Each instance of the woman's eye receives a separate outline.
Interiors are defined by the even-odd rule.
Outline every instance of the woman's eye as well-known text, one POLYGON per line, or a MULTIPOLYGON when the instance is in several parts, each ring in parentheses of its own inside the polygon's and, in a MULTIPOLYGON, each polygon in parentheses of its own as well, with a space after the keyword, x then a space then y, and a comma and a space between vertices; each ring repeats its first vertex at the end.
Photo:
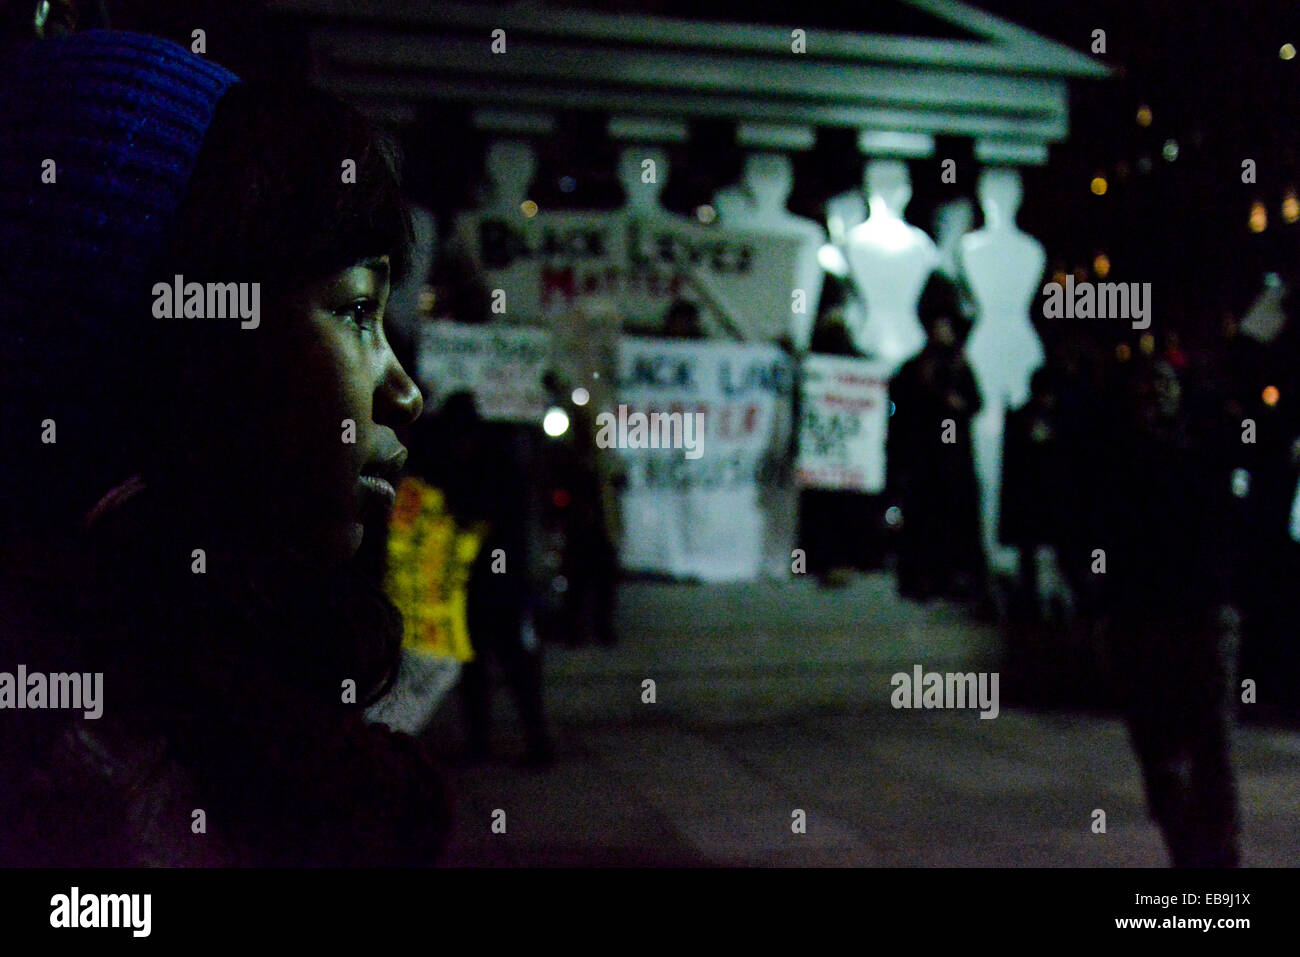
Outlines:
POLYGON ((363 330, 374 328, 378 324, 379 316, 378 301, 367 299, 350 303, 335 314, 363 330))

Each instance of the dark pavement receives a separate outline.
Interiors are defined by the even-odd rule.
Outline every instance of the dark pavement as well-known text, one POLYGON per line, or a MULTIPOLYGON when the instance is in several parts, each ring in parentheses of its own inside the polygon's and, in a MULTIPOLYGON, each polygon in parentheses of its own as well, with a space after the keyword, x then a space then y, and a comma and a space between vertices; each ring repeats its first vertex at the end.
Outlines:
MULTIPOLYGON (((632 582, 621 587, 619 617, 623 640, 616 648, 546 648, 547 702, 559 752, 555 766, 540 772, 513 763, 522 748, 508 689, 497 683, 494 699, 500 760, 450 771, 459 821, 445 862, 452 865, 691 865, 1163 867, 1168 863, 1159 834, 1145 814, 1140 775, 1122 723, 1104 713, 1034 711, 1008 705, 1019 689, 1001 683, 1001 711, 994 720, 980 719, 977 710, 896 710, 890 706, 890 676, 920 663, 927 671, 998 671, 998 634, 942 602, 923 607, 898 600, 888 575, 863 576, 841 590, 820 590, 812 580, 716 586, 632 582), (1106 834, 1092 833, 1093 810, 1106 812, 1106 834), (644 679, 655 681, 656 703, 642 703, 644 679), (505 811, 505 834, 491 830, 496 809, 505 811), (796 811, 804 811, 806 833, 792 831, 796 811)), ((1234 736, 1243 814, 1243 863, 1247 866, 1294 866, 1300 856, 1300 733, 1243 725, 1234 736)), ((442 754, 453 755, 462 737, 457 702, 449 697, 435 717, 428 736, 442 754)))

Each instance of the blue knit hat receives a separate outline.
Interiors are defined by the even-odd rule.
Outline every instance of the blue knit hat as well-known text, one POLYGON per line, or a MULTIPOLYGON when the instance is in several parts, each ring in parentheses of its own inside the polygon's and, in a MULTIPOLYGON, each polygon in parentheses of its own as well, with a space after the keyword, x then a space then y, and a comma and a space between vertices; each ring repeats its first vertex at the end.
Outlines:
POLYGON ((23 45, 0 61, 0 397, 3 401, 4 468, 33 454, 40 421, 25 421, 45 400, 61 413, 59 444, 65 428, 85 434, 98 380, 100 391, 111 389, 113 360, 131 326, 119 321, 147 295, 150 269, 162 253, 219 99, 237 78, 228 71, 161 39, 123 32, 95 31, 23 45))
POLYGON ((4 76, 0 92, 0 262, 6 281, 0 287, 5 308, 0 319, 7 326, 14 318, 12 297, 71 293, 73 304, 93 306, 101 315, 123 309, 163 245, 218 99, 237 77, 165 40, 125 32, 94 31, 25 45, 0 67, 4 76))

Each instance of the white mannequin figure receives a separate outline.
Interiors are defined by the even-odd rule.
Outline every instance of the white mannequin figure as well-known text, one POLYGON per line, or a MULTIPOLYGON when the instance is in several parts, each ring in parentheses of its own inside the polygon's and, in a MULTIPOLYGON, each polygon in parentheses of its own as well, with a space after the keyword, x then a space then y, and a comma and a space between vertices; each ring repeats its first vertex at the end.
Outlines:
POLYGON ((494 142, 486 156, 485 171, 490 182, 489 201, 485 211, 504 216, 523 217, 519 207, 527 197, 527 191, 535 174, 536 163, 534 151, 527 142, 516 140, 503 140, 494 142))
POLYGON ((1005 411, 1022 406, 1028 397, 1030 376, 1043 363, 1044 351, 1028 315, 1043 273, 1046 258, 1041 244, 1018 229, 1014 221, 1021 201, 1020 173, 1010 168, 990 168, 980 175, 978 193, 985 218, 985 227, 962 238, 960 246, 965 275, 979 305, 979 316, 965 348, 984 399, 983 411, 974 421, 976 463, 981 483, 983 528, 987 553, 995 568, 1010 570, 1015 563, 1013 550, 999 548, 996 542, 1002 471, 1002 440, 1005 411))
POLYGON ((828 238, 818 223, 788 212, 785 206, 793 184, 792 164, 786 155, 775 153, 750 154, 745 164, 744 187, 753 202, 732 211, 727 225, 771 235, 796 237, 801 242, 794 276, 790 277, 791 289, 785 293, 785 301, 790 314, 789 334, 796 350, 807 351, 825 276, 818 259, 818 251, 828 238), (795 299, 791 294, 796 288, 804 292, 802 311, 794 312, 795 299))
POLYGON ((902 214, 911 196, 909 175, 905 161, 876 159, 867 164, 865 179, 870 211, 868 219, 848 233, 847 257, 852 273, 866 301, 869 318, 858 345, 888 364, 891 372, 923 347, 927 338, 915 312, 920 292, 939 259, 932 240, 925 232, 903 221, 902 214))
POLYGON ((974 215, 972 204, 966 198, 958 198, 940 206, 935 215, 935 227, 934 234, 937 240, 939 259, 937 268, 952 279, 964 278, 961 257, 960 243, 963 237, 972 230, 974 215))
POLYGON ((624 210, 626 214, 642 219, 681 219, 662 207, 659 200, 670 170, 668 158, 663 150, 648 146, 628 146, 621 151, 618 170, 620 182, 627 198, 624 210), (648 170, 645 160, 653 161, 653 182, 645 182, 643 178, 648 170))

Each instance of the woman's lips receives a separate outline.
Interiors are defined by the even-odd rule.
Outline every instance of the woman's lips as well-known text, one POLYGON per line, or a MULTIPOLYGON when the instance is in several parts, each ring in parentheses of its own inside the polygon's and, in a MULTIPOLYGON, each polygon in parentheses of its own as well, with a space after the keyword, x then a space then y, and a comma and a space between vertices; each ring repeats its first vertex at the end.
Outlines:
POLYGON ((385 510, 391 509, 396 500, 396 490, 391 482, 383 478, 372 475, 362 475, 358 482, 368 497, 372 497, 381 502, 385 510))

